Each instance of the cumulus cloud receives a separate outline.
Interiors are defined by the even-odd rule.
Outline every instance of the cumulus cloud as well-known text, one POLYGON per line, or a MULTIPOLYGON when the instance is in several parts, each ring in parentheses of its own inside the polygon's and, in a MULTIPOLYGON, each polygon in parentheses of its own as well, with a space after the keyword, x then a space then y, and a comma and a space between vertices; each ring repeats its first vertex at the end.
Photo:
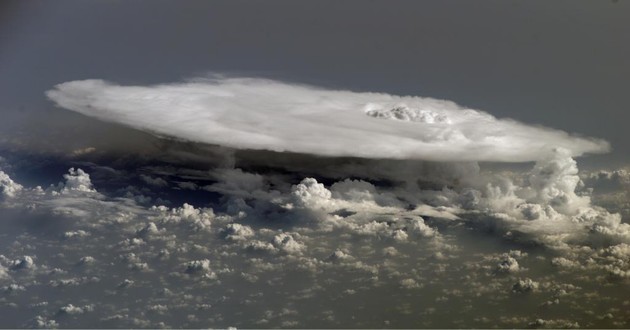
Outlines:
MULTIPOLYGON (((489 301, 514 307, 524 299, 534 306, 568 304, 560 295, 570 295, 578 310, 596 302, 615 307, 622 303, 568 289, 571 282, 582 286, 596 279, 611 287, 630 278, 630 228, 621 218, 591 204, 591 196, 580 181, 580 176, 571 150, 558 148, 539 159, 530 171, 500 173, 486 172, 476 163, 435 163, 416 161, 352 159, 346 164, 340 159, 310 157, 330 163, 325 167, 314 164, 302 171, 230 163, 227 168, 195 169, 167 167, 145 167, 128 171, 131 182, 139 182, 137 172, 150 179, 161 178, 165 182, 120 190, 104 185, 93 167, 70 168, 63 182, 45 190, 19 185, 6 175, 4 186, 18 187, 0 203, 2 217, 16 213, 12 226, 28 226, 27 221, 48 224, 53 235, 31 228, 0 250, 0 283, 7 306, 35 292, 29 306, 48 299, 51 308, 35 307, 13 318, 22 322, 36 315, 59 322, 62 327, 77 327, 97 318, 109 326, 160 327, 162 320, 186 327, 226 326, 255 327, 261 319, 266 326, 281 326, 283 309, 299 310, 299 325, 319 325, 308 320, 322 317, 324 311, 310 305, 311 310, 298 307, 303 299, 316 303, 343 295, 343 304, 362 306, 366 297, 391 297, 392 317, 407 314, 415 305, 410 290, 428 298, 426 308, 435 318, 423 316, 423 327, 454 326, 440 308, 446 302, 471 312, 458 318, 470 323, 472 315, 486 312, 487 323, 507 327, 526 326, 533 318, 524 318, 518 307, 508 310, 509 319, 478 307, 489 301), (123 195, 128 191, 171 199, 182 206, 150 206, 123 195), (102 289, 108 296, 107 301, 97 301, 64 296, 66 292, 91 292, 102 289), (176 187, 181 180, 193 181, 201 188, 190 195, 163 186, 176 187), (235 316, 231 302, 238 300, 252 307, 254 313, 235 316), (528 253, 507 250, 506 244, 537 256, 525 258, 528 253), (543 244, 531 250, 520 242, 543 244), (151 321, 128 316, 149 314, 151 321), (296 286, 280 290, 286 282, 296 286), (179 314, 187 321, 176 321, 179 314), (132 295, 147 299, 128 299, 132 295), (489 236, 478 232, 488 229, 489 236)), ((372 326, 359 316, 355 322, 337 314, 321 327, 372 326)), ((412 124, 432 121, 419 113, 415 119, 378 116, 375 121, 398 121, 412 124)), ((598 175, 598 181, 622 178, 621 174, 598 175)), ((410 326, 404 321, 392 321, 392 326, 410 326)), ((625 316, 614 315, 615 322, 625 316)))
POLYGON ((59 309, 59 313, 62 314, 67 314, 72 315, 83 314, 88 312, 92 312, 94 309, 94 305, 76 306, 72 304, 67 304, 69 305, 63 306, 59 309))
POLYGON ((202 260, 195 260, 185 263, 185 272, 191 274, 202 272, 206 272, 210 271, 210 262, 207 258, 202 260))
POLYGON ((0 290, 1 291, 8 294, 14 294, 20 291, 25 291, 26 289, 24 286, 13 283, 14 284, 6 285, 8 286, 3 286, 0 290))
POLYGON ((301 253, 305 249, 305 245, 294 238, 294 234, 288 233, 281 233, 273 237, 272 243, 276 248, 281 250, 287 253, 301 253))
POLYGON ((512 273, 519 272, 520 268, 518 261, 514 258, 510 256, 506 256, 497 266, 497 271, 499 272, 508 273, 512 273))
POLYGON ((14 197, 17 193, 21 191, 23 187, 19 184, 15 182, 4 172, 0 171, 0 198, 14 197))
POLYGON ((59 324, 54 320, 51 320, 39 315, 32 320, 28 324, 29 327, 35 328, 50 329, 54 329, 58 328, 59 324))
POLYGON ((225 239, 231 241, 244 241, 255 234, 249 226, 242 225, 237 223, 232 223, 227 225, 225 229, 223 230, 223 234, 225 239))
POLYGON ((292 205, 299 208, 307 208, 312 209, 321 208, 325 208, 329 205, 332 194, 323 184, 317 182, 317 180, 313 178, 305 178, 297 185, 293 186, 291 194, 292 205))
POLYGON ((30 256, 24 256, 22 257, 14 260, 10 263, 9 268, 9 269, 14 270, 27 270, 31 269, 35 267, 34 259, 30 256))
POLYGON ((538 290, 539 286, 539 283, 534 281, 533 280, 529 278, 524 278, 526 279, 520 279, 513 285, 512 290, 513 292, 522 293, 532 292, 538 290))
POLYGON ((508 176, 485 173, 479 173, 476 178, 462 184, 444 188, 440 191, 420 191, 420 202, 451 207, 451 212, 475 226, 501 234, 505 238, 521 241, 534 242, 562 250, 578 248, 584 245, 599 246, 606 246, 623 242, 630 242, 630 225, 622 221, 621 215, 607 210, 592 203, 590 194, 584 192, 575 160, 566 149, 559 148, 538 160, 530 171, 518 174, 514 173, 508 176))
MULTIPOLYGON (((558 326, 568 307, 575 311, 575 321, 604 328, 625 320, 623 288, 630 277, 630 245, 612 239, 624 225, 611 220, 604 210, 593 207, 574 184, 576 172, 567 153, 541 160, 532 171, 505 180, 487 179, 428 188, 419 182, 383 185, 376 181, 349 179, 330 180, 299 173, 283 176, 264 170, 229 169, 206 172, 213 194, 222 195, 216 200, 191 199, 179 206, 141 206, 131 199, 112 195, 113 189, 83 179, 84 190, 66 182, 46 190, 25 187, 0 205, 3 229, 26 228, 0 249, 0 310, 11 325, 73 328, 97 325, 103 327, 161 327, 166 324, 188 328, 227 327, 279 327, 285 324, 333 328, 382 326, 385 317, 390 327, 489 327, 524 327, 537 317, 527 313, 544 305, 545 324, 558 326), (564 243, 558 250, 506 241, 509 233, 564 243), (587 312, 597 304, 613 317, 600 320, 587 312), (237 199, 248 216, 228 216, 237 199), (474 230, 497 221, 504 227, 492 228, 490 235, 474 230), (360 307, 362 313, 343 313, 347 306, 360 307), (606 290, 604 294, 593 293, 593 282, 606 290), (94 299, 93 292, 105 292, 104 299, 94 299), (35 213, 40 223, 27 219, 35 213), (382 306, 392 307, 383 317, 382 306), (269 209, 262 201, 277 206, 269 209), (39 231, 37 225, 51 225, 39 231), (453 308, 466 312, 452 314, 453 308), (417 296, 425 297, 419 305, 417 296)), ((157 170, 152 172, 145 169, 138 172, 168 180, 169 187, 182 178, 157 170)), ((88 171, 73 170, 67 176, 85 178, 88 171)), ((181 191, 167 191, 164 198, 180 197, 181 191)))
POLYGON ((180 207, 170 209, 164 205, 151 207, 151 210, 159 212, 159 215, 151 218, 162 223, 187 223, 189 227, 197 231, 206 230, 210 227, 211 221, 215 216, 213 210, 208 208, 196 208, 189 204, 185 203, 180 207))
POLYGON ((498 119, 484 112, 459 106, 449 101, 418 97, 331 90, 262 79, 216 77, 177 84, 146 86, 122 86, 100 80, 86 80, 61 83, 46 93, 58 106, 106 121, 115 122, 163 136, 242 149, 282 151, 329 156, 351 156, 371 158, 421 159, 443 161, 502 161, 513 162, 537 160, 551 153, 553 148, 561 147, 569 151, 571 156, 608 151, 609 146, 605 141, 574 136, 561 131, 523 124, 507 119, 498 119))
POLYGON ((97 192, 93 189, 89 174, 88 174, 81 169, 70 168, 67 174, 64 174, 65 183, 63 186, 62 192, 74 191, 85 192, 97 192))

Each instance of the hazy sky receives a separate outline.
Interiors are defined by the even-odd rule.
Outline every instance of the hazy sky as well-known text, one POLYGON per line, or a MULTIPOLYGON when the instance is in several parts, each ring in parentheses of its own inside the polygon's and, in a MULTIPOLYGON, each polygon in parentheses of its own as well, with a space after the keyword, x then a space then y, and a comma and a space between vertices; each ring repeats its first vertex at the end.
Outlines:
MULTIPOLYGON (((134 2, 112 1, 17 1, 3 3, 0 31, 0 109, 5 115, 5 125, 11 122, 16 110, 39 116, 53 107, 43 93, 55 84, 71 80, 97 78, 124 84, 168 83, 213 72, 268 77, 335 88, 443 98, 502 117, 509 117, 534 124, 540 124, 610 141, 614 150, 609 156, 591 157, 591 161, 625 161, 630 137, 626 127, 627 82, 630 75, 630 19, 630 2, 596 1, 399 1, 392 5, 391 1, 245 2, 238 1, 134 2)), ((47 129, 64 129, 63 121, 47 129)))

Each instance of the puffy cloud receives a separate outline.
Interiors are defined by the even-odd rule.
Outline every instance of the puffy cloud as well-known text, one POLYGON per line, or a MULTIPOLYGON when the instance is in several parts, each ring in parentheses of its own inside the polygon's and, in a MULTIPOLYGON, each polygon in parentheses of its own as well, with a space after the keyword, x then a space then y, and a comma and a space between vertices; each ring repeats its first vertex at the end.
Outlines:
POLYGON ((90 233, 84 230, 77 230, 75 231, 68 231, 63 234, 63 238, 65 239, 82 238, 90 236, 90 233))
POLYGON ((82 192, 96 192, 92 185, 89 174, 80 169, 69 168, 68 174, 64 174, 63 176, 66 181, 63 185, 62 193, 67 192, 75 191, 82 192))
POLYGON ((195 260, 185 263, 185 272, 191 274, 193 274, 203 272, 208 272, 211 270, 210 267, 210 262, 207 258, 202 260, 195 260))
POLYGON ((455 214, 476 226, 502 233, 505 238, 533 242, 562 250, 577 248, 584 245, 597 246, 606 246, 623 242, 630 242, 630 225, 623 222, 620 214, 612 213, 593 204, 589 195, 581 193, 582 186, 575 160, 564 149, 556 149, 553 153, 536 162, 532 170, 518 177, 492 176, 480 173, 479 179, 461 187, 446 188, 441 192, 431 193, 441 197, 443 205, 460 206, 452 210, 455 214))
POLYGON ((18 284, 13 283, 13 284, 8 285, 1 288, 0 289, 2 291, 5 293, 9 294, 13 294, 18 292, 20 291, 24 291, 27 289, 23 286, 18 284))
POLYGON ((539 203, 551 205, 555 209, 567 213, 575 212, 579 207, 588 205, 591 201, 586 197, 581 197, 576 195, 575 191, 580 181, 578 174, 577 163, 570 156, 569 151, 562 149, 557 149, 554 153, 546 158, 537 162, 528 177, 531 187, 536 196, 532 199, 539 203))
POLYGON ((522 124, 511 120, 499 119, 480 111, 464 108, 448 101, 417 97, 329 90, 303 85, 294 85, 265 79, 215 77, 186 83, 150 86, 120 86, 100 80, 71 81, 57 85, 46 93, 58 106, 106 121, 115 122, 150 132, 175 138, 243 149, 257 149, 334 156, 352 156, 368 158, 412 158, 443 161, 533 161, 550 154, 555 147, 566 148, 572 156, 609 150, 605 141, 572 136, 561 131, 522 124))
POLYGON ((567 259, 568 258, 561 257, 557 257, 552 259, 552 264, 555 266, 570 268, 580 267, 581 266, 579 262, 567 259))
POLYGON ((343 261, 345 260, 349 260, 353 259, 353 257, 347 253, 341 250, 335 250, 328 258, 328 260, 335 262, 343 261))
POLYGON ((439 123, 452 124, 452 122, 446 114, 429 110, 415 108, 411 108, 404 104, 400 104, 393 107, 384 106, 376 104, 368 104, 365 111, 366 115, 378 118, 426 123, 430 124, 439 123))
POLYGON ((23 187, 19 184, 15 183, 4 171, 0 171, 0 197, 6 198, 9 197, 13 197, 22 190, 23 187))
POLYGON ((243 225, 236 223, 231 223, 224 228, 222 232, 226 240, 233 241, 244 241, 253 236, 255 232, 249 226, 243 225))
POLYGON ((197 208, 187 203, 185 203, 180 207, 170 209, 165 206, 155 206, 150 209, 159 213, 157 216, 153 217, 156 221, 164 223, 187 223, 192 229, 197 231, 210 229, 211 222, 215 217, 213 210, 209 208, 197 208))
POLYGON ((356 180, 346 179, 346 180, 337 182, 332 185, 330 190, 335 198, 354 201, 360 202, 363 201, 369 201, 374 200, 374 195, 376 195, 376 187, 370 183, 362 180, 356 180))
POLYGON ((125 279, 116 286, 119 288, 124 289, 132 286, 135 282, 133 280, 125 279))
POLYGON ((513 285, 512 290, 514 292, 523 293, 532 292, 538 290, 539 287, 539 283, 534 281, 533 280, 529 278, 524 278, 526 279, 520 279, 513 285))
POLYGON ((59 325, 55 320, 49 319, 40 315, 39 315, 29 322, 28 326, 35 328, 50 329, 55 329, 59 327, 59 325))
POLYGON ((412 234, 417 235, 424 237, 432 237, 437 235, 437 230, 434 229, 426 225, 424 221, 421 217, 417 217, 419 218, 409 220, 407 226, 407 232, 412 234))
MULTIPOLYGON (((530 173, 506 173, 507 180, 467 165, 463 171, 471 180, 446 180, 434 185, 415 179, 403 182, 357 179, 314 180, 312 173, 277 174, 272 170, 255 167, 256 174, 244 169, 197 171, 193 180, 214 180, 220 198, 205 199, 209 194, 200 190, 194 205, 145 207, 103 185, 92 175, 98 193, 54 187, 46 191, 25 188, 0 207, 3 228, 11 239, 0 250, 0 290, 25 287, 26 291, 3 295, 0 310, 7 318, 6 324, 36 326, 28 320, 39 314, 43 323, 53 319, 65 328, 88 326, 97 319, 109 327, 159 327, 162 322, 181 327, 223 327, 233 324, 244 328, 260 326, 278 327, 289 318, 302 326, 337 327, 371 327, 383 325, 379 312, 385 303, 392 307, 387 316, 391 327, 407 327, 420 324, 427 327, 486 327, 491 324, 503 327, 524 327, 533 319, 523 316, 523 305, 532 310, 549 301, 545 324, 559 326, 566 308, 556 308, 559 303, 576 311, 576 320, 585 325, 607 327, 624 320, 622 289, 630 275, 630 254, 622 220, 589 203, 572 180, 576 174, 566 154, 541 160, 530 173), (9 269, 28 254, 38 265, 27 272, 9 269), (342 313, 325 313, 351 304, 365 310, 350 317, 342 313), (599 319, 586 312, 593 306, 610 313, 612 318, 599 319), (418 301, 410 289, 426 298, 419 309, 434 316, 412 314, 418 301), (248 216, 223 214, 239 203, 248 216), (443 307, 446 301, 467 311, 456 315, 443 307), (591 288, 593 283, 601 284, 610 295, 577 288, 591 288), (547 246, 542 248, 517 241, 524 237, 547 246), (521 300, 509 292, 531 292, 536 294, 521 300), (107 299, 93 301, 90 292, 104 292, 107 299), (58 312, 61 305, 77 313, 69 317, 58 312), (498 311, 485 308, 488 302, 506 307, 498 311), (232 308, 237 301, 247 307, 248 313, 232 308), (86 306, 94 307, 89 316, 78 312, 86 306), (75 267, 82 258, 90 267, 75 267), (541 178, 534 188, 530 176, 541 178), (315 213, 321 221, 307 221, 315 213), (50 301, 50 306, 36 305, 42 301, 50 301), (370 304, 376 296, 382 303, 370 304), (226 244, 225 239, 235 240, 235 244, 226 244), (517 245, 520 250, 504 251, 517 245)), ((170 179, 179 175, 146 168, 137 171, 170 179)), ((181 191, 159 191, 166 198, 181 201, 181 191)), ((190 179, 193 173, 179 168, 183 175, 172 180, 190 179)), ((416 163, 405 164, 411 172, 416 163)), ((430 178, 432 169, 422 174, 430 178)))
POLYGON ((401 280, 400 283, 401 286, 407 289, 414 289, 421 288, 421 285, 417 283, 418 282, 414 279, 410 278, 408 278, 401 280))
POLYGON ((612 212, 619 212, 626 218, 630 217, 630 173, 626 167, 614 170, 604 170, 588 171, 581 173, 580 177, 584 183, 583 191, 590 195, 594 204, 601 206, 612 212))
POLYGON ((59 313, 62 314, 76 315, 94 311, 94 306, 92 305, 86 305, 81 307, 79 306, 74 306, 73 304, 70 304, 63 306, 59 309, 59 313))
POLYGON ((248 251, 255 252, 275 252, 276 250, 275 246, 271 243, 269 242, 265 242, 257 240, 255 240, 247 243, 245 247, 248 251))
POLYGON ((276 248, 287 253, 301 253, 305 248, 304 244, 294 239, 293 234, 289 233, 281 233, 273 237, 272 243, 276 248))
POLYGON ((521 213, 525 219, 530 220, 547 219, 551 219, 555 218, 558 214, 550 205, 544 205, 532 203, 524 203, 517 206, 517 208, 521 213))
POLYGON ((581 177, 587 187, 592 187, 596 191, 604 192, 613 191, 621 189, 626 189, 630 187, 630 172, 625 167, 620 169, 612 170, 599 170, 591 172, 587 172, 581 177))
POLYGON ((94 257, 88 256, 84 256, 86 257, 82 257, 77 264, 81 266, 88 265, 92 264, 96 262, 96 260, 94 257))
POLYGON ((160 231, 155 223, 151 222, 150 222, 142 228, 140 229, 136 232, 138 236, 143 237, 147 237, 153 235, 159 234, 161 232, 160 231))
POLYGON ((333 198, 358 203, 372 201, 380 205, 389 206, 399 206, 402 204, 395 195, 390 193, 379 193, 376 188, 372 183, 361 180, 344 179, 346 180, 335 182, 330 188, 330 190, 333 198))
POLYGON ((32 256, 24 256, 22 257, 14 260, 10 262, 9 267, 10 270, 28 270, 32 269, 36 267, 32 256))
POLYGON ((404 230, 400 229, 395 229, 392 233, 392 238, 397 241, 406 241, 408 237, 408 235, 404 230))
POLYGON ((510 256, 506 256, 503 260, 501 260, 496 269, 498 272, 505 273, 513 273, 518 272, 520 271, 520 267, 518 261, 514 258, 510 256))
POLYGON ((539 328, 544 327, 542 328, 569 329, 576 329, 580 328, 580 324, 574 321, 562 319, 550 320, 545 320, 539 318, 527 324, 531 328, 539 328))
POLYGON ((330 206, 332 193, 322 184, 317 182, 317 180, 313 178, 305 178, 298 184, 292 187, 291 198, 292 203, 289 207, 313 209, 328 209, 330 206))
POLYGON ((149 269, 149 265, 145 262, 142 262, 141 258, 139 256, 132 252, 121 255, 120 257, 119 257, 122 262, 127 265, 127 268, 136 271, 144 271, 149 269))

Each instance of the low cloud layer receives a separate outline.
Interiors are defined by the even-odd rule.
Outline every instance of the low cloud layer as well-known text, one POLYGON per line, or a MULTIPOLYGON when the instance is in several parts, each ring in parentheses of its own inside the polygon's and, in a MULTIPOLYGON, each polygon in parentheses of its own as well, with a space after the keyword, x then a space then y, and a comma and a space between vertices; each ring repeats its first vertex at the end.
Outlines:
POLYGON ((166 138, 158 153, 117 157, 87 146, 66 157, 24 159, 24 155, 8 153, 0 168, 0 223, 14 241, 0 249, 0 289, 5 298, 0 313, 12 309, 9 326, 78 327, 89 324, 105 327, 337 327, 552 327, 628 327, 627 296, 621 293, 630 280, 630 225, 627 221, 628 172, 624 169, 579 172, 575 156, 608 150, 606 141, 575 137, 565 132, 522 124, 434 99, 327 90, 260 79, 216 79, 145 87, 118 86, 99 80, 67 82, 46 93, 57 105, 106 121, 119 123, 166 138), (56 177, 32 178, 34 165, 53 162, 56 177), (535 162, 529 171, 505 164, 488 169, 477 161, 535 162), (60 178, 59 168, 69 169, 60 183, 43 188, 34 185, 60 178), (93 300, 85 292, 106 298, 93 300))
POLYGON ((21 171, 37 164, 24 160, 16 164, 11 154, 0 166, 0 231, 7 244, 0 247, 0 313, 6 327, 199 328, 282 328, 411 327, 444 328, 471 327, 530 328, 628 328, 627 286, 630 280, 630 226, 617 215, 591 204, 601 187, 612 186, 603 195, 627 191, 625 169, 584 173, 579 177, 575 161, 565 153, 559 152, 536 163, 530 171, 495 173, 472 167, 466 173, 470 180, 435 186, 420 180, 406 180, 384 185, 377 179, 318 179, 295 172, 220 167, 204 170, 153 164, 136 167, 111 167, 85 162, 53 177, 61 182, 43 188, 24 181, 21 171), (195 200, 195 193, 206 197, 195 200))
POLYGON ((367 158, 420 159, 436 161, 490 161, 511 162, 534 161, 547 157, 558 148, 565 149, 572 158, 587 153, 608 152, 609 144, 602 140, 574 136, 562 131, 519 123, 508 119, 498 119, 484 112, 459 106, 449 101, 418 97, 330 90, 263 79, 216 77, 184 83, 149 86, 122 86, 100 80, 71 81, 57 85, 46 93, 58 106, 106 121, 118 123, 158 135, 179 139, 243 149, 282 151, 329 156, 351 156, 367 158))

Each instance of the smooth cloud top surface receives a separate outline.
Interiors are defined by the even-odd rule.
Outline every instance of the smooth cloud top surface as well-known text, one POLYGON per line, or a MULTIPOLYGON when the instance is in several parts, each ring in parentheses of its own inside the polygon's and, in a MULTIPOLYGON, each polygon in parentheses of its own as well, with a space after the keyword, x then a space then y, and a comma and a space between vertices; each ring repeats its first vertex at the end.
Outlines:
POLYGON ((216 78, 185 83, 149 86, 120 86, 100 80, 73 81, 60 84, 47 92, 47 96, 59 106, 92 117, 175 138, 236 148, 294 152, 330 156, 351 156, 369 158, 421 159, 437 161, 493 161, 516 162, 539 160, 557 148, 567 149, 572 156, 608 151, 609 147, 606 141, 573 136, 562 131, 527 125, 510 120, 496 118, 484 112, 460 107, 453 102, 419 97, 328 90, 304 85, 293 85, 276 81, 250 78, 216 78))

